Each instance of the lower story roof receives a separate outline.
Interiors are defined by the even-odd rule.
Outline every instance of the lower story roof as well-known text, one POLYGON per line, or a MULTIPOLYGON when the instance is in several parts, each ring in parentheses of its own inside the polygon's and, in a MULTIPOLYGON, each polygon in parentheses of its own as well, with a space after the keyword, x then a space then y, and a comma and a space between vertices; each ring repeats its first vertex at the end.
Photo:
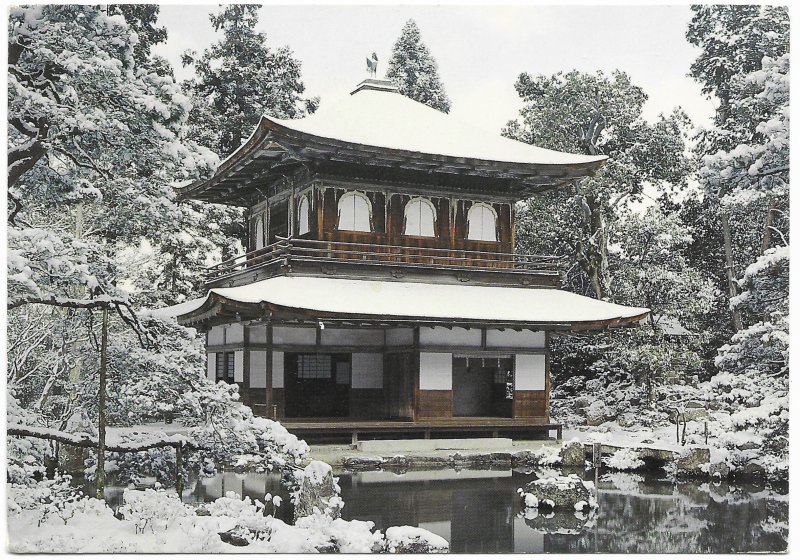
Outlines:
POLYGON ((418 320, 428 322, 524 325, 553 325, 592 328, 636 323, 650 313, 648 308, 623 306, 556 289, 439 284, 416 282, 364 280, 303 276, 280 276, 237 287, 214 288, 204 297, 155 311, 154 316, 175 317, 182 323, 191 323, 201 315, 208 317, 216 305, 234 305, 240 309, 250 307, 320 318, 355 317, 380 321, 418 320))

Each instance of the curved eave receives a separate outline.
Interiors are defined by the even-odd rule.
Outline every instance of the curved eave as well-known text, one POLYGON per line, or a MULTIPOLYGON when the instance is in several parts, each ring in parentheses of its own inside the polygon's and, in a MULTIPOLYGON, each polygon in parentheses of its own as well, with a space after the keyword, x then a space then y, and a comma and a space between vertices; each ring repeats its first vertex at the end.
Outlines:
POLYGON ((236 321, 264 319, 269 316, 277 322, 316 324, 321 321, 351 325, 375 325, 394 326, 403 325, 454 326, 470 328, 496 328, 571 331, 594 331, 637 326, 650 315, 648 310, 634 315, 614 317, 588 321, 514 321, 498 319, 481 319, 458 317, 433 317, 406 315, 360 314, 316 310, 267 302, 241 302, 211 291, 201 304, 193 310, 177 315, 164 314, 164 316, 174 316, 179 323, 188 326, 214 325, 236 321))
POLYGON ((315 164, 329 162, 351 163, 395 167, 406 165, 428 173, 460 173, 515 180, 531 188, 538 186, 553 188, 594 173, 605 164, 607 158, 603 156, 591 161, 571 163, 531 163, 509 162, 434 154, 362 144, 320 136, 296 130, 262 116, 254 132, 243 145, 220 164, 212 177, 196 181, 178 190, 179 197, 213 201, 213 189, 225 182, 240 190, 243 184, 252 179, 252 175, 237 177, 236 173, 241 173, 259 157, 273 159, 280 164, 315 164))

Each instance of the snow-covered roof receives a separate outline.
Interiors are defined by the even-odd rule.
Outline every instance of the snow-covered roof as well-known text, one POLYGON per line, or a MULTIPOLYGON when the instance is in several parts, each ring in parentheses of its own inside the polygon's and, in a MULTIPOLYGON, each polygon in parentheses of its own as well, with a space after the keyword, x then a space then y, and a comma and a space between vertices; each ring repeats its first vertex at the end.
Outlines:
POLYGON ((371 87, 358 90, 340 102, 329 106, 323 104, 317 112, 305 118, 288 120, 275 119, 267 116, 263 117, 288 129, 320 137, 369 146, 428 154, 509 163, 551 165, 579 164, 603 161, 607 156, 585 156, 545 149, 487 132, 389 89, 371 87))
POLYGON ((217 167, 212 177, 198 180, 178 190, 181 196, 198 200, 251 206, 253 197, 261 196, 259 188, 274 178, 284 177, 291 167, 312 164, 318 172, 369 179, 409 181, 441 188, 474 191, 520 200, 547 189, 557 187, 594 173, 603 165, 607 157, 572 154, 541 148, 501 136, 498 132, 488 132, 402 95, 388 82, 367 79, 350 95, 340 101, 322 105, 314 114, 300 119, 281 119, 263 116, 249 138, 217 167))
POLYGON ((310 277, 294 277, 280 276, 238 287, 212 289, 207 296, 154 312, 156 316, 181 318, 210 305, 217 295, 229 301, 247 304, 270 304, 282 308, 332 314, 390 319, 411 318, 434 320, 537 324, 564 324, 610 322, 626 323, 649 312, 646 308, 628 307, 602 301, 556 289, 478 286, 310 277))

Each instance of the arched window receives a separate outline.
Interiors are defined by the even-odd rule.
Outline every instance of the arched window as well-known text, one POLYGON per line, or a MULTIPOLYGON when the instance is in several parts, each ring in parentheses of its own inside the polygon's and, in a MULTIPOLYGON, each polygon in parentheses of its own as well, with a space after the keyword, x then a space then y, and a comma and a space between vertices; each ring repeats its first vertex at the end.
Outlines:
POLYGON ((497 241, 497 234, 496 230, 497 214, 491 206, 481 203, 476 203, 471 206, 468 212, 467 219, 467 229, 468 227, 467 239, 471 240, 488 241, 497 241))
POLYGON ((256 250, 264 248, 264 215, 259 213, 256 217, 255 236, 255 248, 256 250))
POLYGON ((338 224, 337 229, 342 230, 368 232, 372 232, 371 223, 371 203, 365 194, 358 192, 352 191, 344 194, 340 199, 338 205, 338 224))
POLYGON ((309 201, 307 196, 303 195, 300 198, 298 205, 298 235, 304 235, 310 231, 309 222, 310 213, 309 206, 309 201))
POLYGON ((429 200, 422 198, 413 198, 405 205, 404 218, 404 235, 422 236, 431 237, 435 236, 435 227, 436 214, 434 206, 429 200))

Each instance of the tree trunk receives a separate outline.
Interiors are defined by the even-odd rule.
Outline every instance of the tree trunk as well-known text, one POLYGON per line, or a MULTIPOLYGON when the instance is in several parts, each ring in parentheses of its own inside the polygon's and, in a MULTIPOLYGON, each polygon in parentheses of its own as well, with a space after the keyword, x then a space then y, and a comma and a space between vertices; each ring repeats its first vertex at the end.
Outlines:
POLYGON ((773 216, 777 203, 773 197, 769 197, 768 201, 762 240, 762 253, 766 252, 771 247, 771 229, 773 222, 773 216))
MULTIPOLYGON (((732 246, 729 219, 726 212, 722 210, 721 217, 725 258, 725 269, 728 286, 728 294, 730 299, 738 295, 738 286, 735 281, 733 257, 732 256, 732 246)), ((742 330, 743 326, 740 312, 735 308, 731 310, 731 316, 733 327, 736 332, 742 330)))
POLYGON ((102 313, 101 351, 100 360, 98 398, 98 445, 96 479, 96 490, 98 499, 104 499, 105 474, 104 467, 104 462, 106 431, 106 389, 107 355, 108 317, 108 310, 104 306, 102 313))
POLYGON ((608 296, 606 243, 607 243, 602 204, 591 194, 585 197, 589 211, 588 228, 589 238, 587 244, 590 267, 587 271, 597 298, 602 300, 608 296))

